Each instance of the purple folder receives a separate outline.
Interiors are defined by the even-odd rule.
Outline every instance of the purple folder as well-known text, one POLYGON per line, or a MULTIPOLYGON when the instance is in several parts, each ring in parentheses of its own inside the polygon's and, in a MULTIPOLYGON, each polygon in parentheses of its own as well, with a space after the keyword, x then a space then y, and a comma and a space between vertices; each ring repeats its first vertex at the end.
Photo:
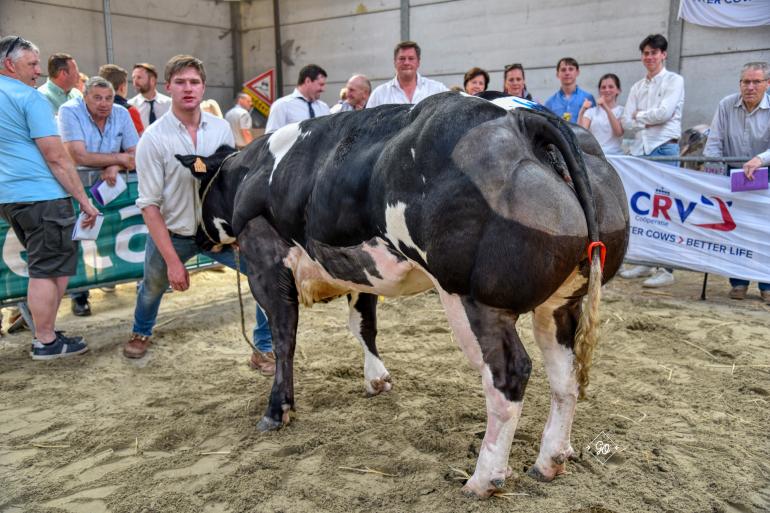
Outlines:
POLYGON ((757 190, 768 190, 768 167, 756 169, 753 176, 753 180, 749 180, 744 174, 742 169, 731 170, 731 192, 735 192, 757 190))
POLYGON ((101 179, 99 179, 91 186, 90 191, 95 201, 101 206, 105 206, 105 204, 98 188, 103 182, 101 179))

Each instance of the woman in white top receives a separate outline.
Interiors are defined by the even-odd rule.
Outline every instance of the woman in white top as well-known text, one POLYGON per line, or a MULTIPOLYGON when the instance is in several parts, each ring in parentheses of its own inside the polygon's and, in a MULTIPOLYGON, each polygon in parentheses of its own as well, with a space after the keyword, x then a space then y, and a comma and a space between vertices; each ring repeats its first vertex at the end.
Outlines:
POLYGON ((623 106, 615 104, 620 91, 620 79, 615 74, 609 73, 602 76, 599 82, 599 96, 596 107, 591 107, 591 102, 586 100, 581 107, 578 118, 578 124, 591 132, 600 144, 605 154, 622 154, 622 137, 624 131, 620 121, 623 111, 623 106))

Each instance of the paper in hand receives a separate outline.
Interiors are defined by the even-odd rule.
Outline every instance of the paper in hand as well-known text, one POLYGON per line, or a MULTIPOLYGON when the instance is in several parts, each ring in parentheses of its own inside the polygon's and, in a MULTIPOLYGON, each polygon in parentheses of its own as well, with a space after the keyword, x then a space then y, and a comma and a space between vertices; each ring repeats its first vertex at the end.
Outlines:
POLYGON ((118 173, 116 178, 116 182, 114 186, 110 186, 104 181, 100 179, 92 186, 90 190, 94 200, 102 206, 105 206, 119 196, 122 192, 126 190, 127 186, 124 178, 118 173))
POLYGON ((104 215, 100 213, 97 216, 94 226, 90 228, 83 228, 82 223, 86 216, 81 212, 77 219, 72 235, 72 240, 96 240, 98 236, 104 220, 104 215))

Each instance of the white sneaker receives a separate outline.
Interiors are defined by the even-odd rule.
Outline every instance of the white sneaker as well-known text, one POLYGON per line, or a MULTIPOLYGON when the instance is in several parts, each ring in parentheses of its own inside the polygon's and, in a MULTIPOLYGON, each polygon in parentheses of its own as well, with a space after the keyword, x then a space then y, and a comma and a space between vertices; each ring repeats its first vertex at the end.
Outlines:
POLYGON ((619 272, 620 277, 627 279, 646 277, 653 275, 653 268, 647 266, 639 265, 629 268, 625 269, 619 272))
POLYGON ((672 285, 675 281, 674 277, 672 273, 662 268, 659 268, 654 276, 649 278, 642 283, 643 287, 651 288, 655 288, 667 286, 672 285))

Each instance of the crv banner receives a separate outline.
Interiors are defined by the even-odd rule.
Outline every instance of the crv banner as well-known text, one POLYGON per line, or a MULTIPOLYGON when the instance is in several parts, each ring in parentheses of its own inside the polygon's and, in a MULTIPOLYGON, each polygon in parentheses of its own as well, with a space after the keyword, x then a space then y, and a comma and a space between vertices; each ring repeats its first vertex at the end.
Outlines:
POLYGON ((608 156, 608 160, 619 173, 627 195, 630 220, 630 239, 627 260, 666 265, 739 278, 770 282, 770 224, 767 214, 770 210, 770 194, 769 190, 730 192, 730 177, 679 168, 630 156, 608 156))

